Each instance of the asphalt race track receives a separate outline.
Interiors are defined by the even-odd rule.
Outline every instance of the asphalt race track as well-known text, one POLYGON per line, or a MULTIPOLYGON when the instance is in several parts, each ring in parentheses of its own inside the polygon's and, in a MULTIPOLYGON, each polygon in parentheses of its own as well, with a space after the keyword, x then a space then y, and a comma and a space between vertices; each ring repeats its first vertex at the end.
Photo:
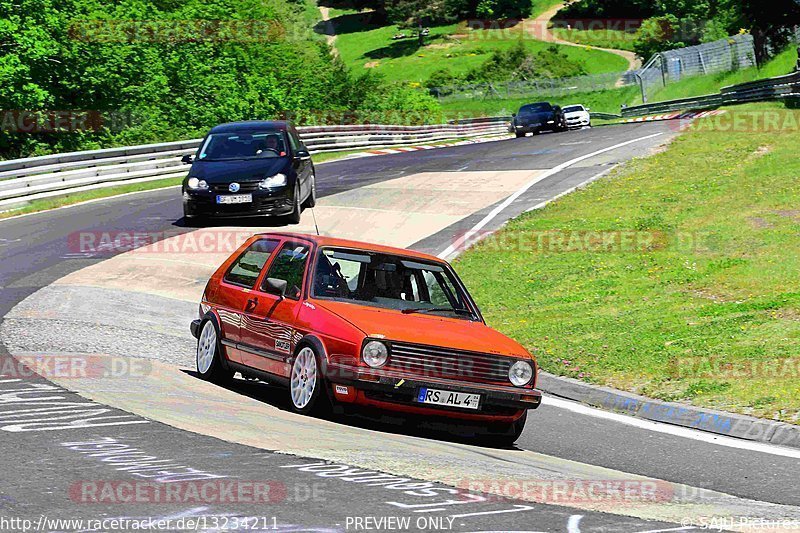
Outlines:
MULTIPOLYGON (((0 221, 0 446, 4 459, 0 517, 31 519, 43 531, 93 529, 89 524, 54 524, 56 518, 160 518, 166 520, 203 520, 197 529, 292 531, 602 531, 649 532, 694 529, 705 516, 800 520, 800 450, 758 445, 695 432, 691 438, 676 435, 668 426, 607 418, 604 413, 551 398, 529 416, 528 426, 513 451, 478 447, 442 428, 369 418, 311 419, 288 413, 283 392, 266 384, 238 381, 227 390, 194 378, 194 340, 187 330, 207 275, 230 251, 178 253, 153 245, 146 254, 117 249, 85 249, 77 244, 82 236, 133 231, 154 234, 170 243, 233 232, 247 234, 264 229, 264 221, 236 220, 196 229, 181 219, 180 194, 173 187, 0 221), (123 483, 188 484, 208 481, 241 494, 223 502, 122 502, 110 497, 99 503, 87 503, 94 494, 123 483), (9 353, 34 368, 65 354, 88 355, 101 370, 88 379, 60 376, 47 381, 22 369, 9 353), (657 489, 652 500, 599 502, 575 495, 576 482, 623 482, 657 489), (505 492, 516 499, 497 497, 497 484, 508 489, 526 481, 565 488, 569 495, 531 501, 530 493, 505 492), (139 461, 126 464, 125 454, 139 461)), ((619 126, 328 163, 317 166, 317 221, 323 233, 403 246, 438 254, 458 249, 459 238, 480 223, 482 232, 603 175, 617 163, 648 153, 675 135, 671 122, 619 126)), ((313 232, 313 221, 307 211, 294 231, 313 232)), ((721 523, 721 529, 736 529, 736 523, 721 523)))

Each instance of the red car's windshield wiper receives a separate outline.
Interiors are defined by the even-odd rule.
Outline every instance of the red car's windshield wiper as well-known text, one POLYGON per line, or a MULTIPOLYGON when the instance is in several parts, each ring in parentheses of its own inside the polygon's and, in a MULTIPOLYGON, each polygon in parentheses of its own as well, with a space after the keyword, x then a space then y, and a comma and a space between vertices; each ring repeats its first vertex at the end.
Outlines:
POLYGON ((443 308, 409 308, 401 310, 403 314, 421 313, 432 312, 450 312, 461 315, 469 316, 473 316, 473 313, 470 311, 465 309, 443 308))

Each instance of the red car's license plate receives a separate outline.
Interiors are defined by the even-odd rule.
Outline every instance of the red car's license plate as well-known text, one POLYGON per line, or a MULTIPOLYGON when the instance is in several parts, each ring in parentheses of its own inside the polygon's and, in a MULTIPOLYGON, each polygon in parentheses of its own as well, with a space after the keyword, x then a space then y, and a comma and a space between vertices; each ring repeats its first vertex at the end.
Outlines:
POLYGON ((424 387, 419 390, 417 401, 421 403, 477 410, 479 407, 481 396, 478 394, 455 392, 425 388, 424 387))

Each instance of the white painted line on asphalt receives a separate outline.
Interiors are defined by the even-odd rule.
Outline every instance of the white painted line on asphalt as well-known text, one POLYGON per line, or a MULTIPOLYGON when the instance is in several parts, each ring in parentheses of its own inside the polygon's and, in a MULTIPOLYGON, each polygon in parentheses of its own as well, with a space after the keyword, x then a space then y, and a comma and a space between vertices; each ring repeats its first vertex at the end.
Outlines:
POLYGON ((584 515, 571 515, 568 521, 567 528, 568 533, 581 533, 580 526, 580 522, 584 515))
POLYGON ((564 191, 549 199, 544 200, 525 211, 528 212, 540 209, 557 200, 564 196, 565 196, 608 174, 619 165, 615 165, 599 173, 571 188, 564 191))
POLYGON ((542 404, 567 410, 577 414, 608 420, 646 430, 737 449, 751 451, 792 458, 800 459, 800 449, 788 448, 751 441, 723 436, 679 426, 672 425, 610 412, 598 409, 576 402, 555 397, 544 394, 542 404))
POLYGON ((461 248, 465 242, 466 242, 533 186, 543 180, 552 176, 573 165, 601 154, 635 143, 657 137, 665 134, 661 132, 621 143, 572 159, 553 168, 536 177, 500 204, 488 214, 470 230, 468 231, 445 250, 437 256, 445 259, 461 248))

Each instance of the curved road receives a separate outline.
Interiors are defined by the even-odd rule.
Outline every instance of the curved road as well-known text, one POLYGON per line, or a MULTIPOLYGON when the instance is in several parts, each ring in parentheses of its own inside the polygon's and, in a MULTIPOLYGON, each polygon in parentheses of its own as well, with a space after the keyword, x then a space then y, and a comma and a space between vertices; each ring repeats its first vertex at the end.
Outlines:
MULTIPOLYGON (((63 445, 71 439, 93 441, 108 437, 146 450, 149 455, 195 463, 190 466, 238 478, 251 472, 296 491, 317 489, 326 495, 312 500, 315 511, 298 507, 301 497, 285 497, 279 509, 283 522, 348 530, 348 517, 387 513, 386 501, 379 492, 354 483, 331 486, 332 481, 309 474, 304 480, 285 475, 286 457, 190 433, 114 411, 125 424, 114 427, 111 438, 99 429, 72 429, 55 445, 51 437, 61 431, 5 433, 0 443, 7 465, 1 505, 12 515, 35 515, 48 509, 61 509, 78 517, 87 510, 62 497, 55 506, 38 469, 56 467, 50 486, 65 490, 83 475, 116 477, 98 471, 85 453, 63 445), (8 488, 18 483, 24 488, 21 493, 8 488)), ((795 482, 800 472, 799 454, 773 447, 763 447, 756 451, 732 439, 696 434, 694 439, 677 436, 661 424, 656 432, 633 421, 610 420, 602 412, 581 408, 553 399, 534 412, 517 446, 553 458, 723 493, 743 499, 792 506, 800 505, 800 490, 795 482)), ((598 176, 618 162, 634 157, 667 140, 673 132, 667 123, 615 127, 395 155, 332 162, 318 166, 318 192, 323 199, 343 194, 366 194, 372 188, 401 178, 435 175, 439 181, 475 173, 509 176, 553 169, 566 162, 627 142, 631 144, 578 162, 537 182, 515 181, 519 196, 486 224, 485 229, 493 229, 511 217, 598 176)), ((193 231, 179 219, 180 199, 175 189, 126 196, 0 222, 0 317, 9 317, 1 325, 3 361, 8 361, 6 349, 16 352, 71 351, 75 338, 41 337, 29 309, 17 304, 69 274, 105 260, 116 254, 80 254, 74 248, 74 236, 82 232, 136 231, 181 233, 193 231)), ((555 531, 583 524, 584 530, 641 531, 671 527, 588 511, 579 513, 553 504, 524 510, 525 503, 490 500, 475 503, 476 509, 469 512, 477 515, 456 518, 457 529, 484 528, 555 531), (531 514, 521 523, 523 513, 531 514)), ((451 223, 440 221, 432 235, 422 231, 418 240, 407 243, 414 248, 438 254, 499 206, 502 197, 451 223)), ((319 431, 364 427, 387 432, 386 441, 393 442, 392 432, 431 437, 428 430, 402 428, 358 419, 342 419, 329 428, 308 420, 309 427, 319 431)), ((281 401, 264 400, 265 385, 238 383, 231 392, 243 401, 252 397, 281 406, 281 401)), ((5 363, 0 393, 36 381, 43 388, 56 387, 31 376, 14 382, 5 363)), ((114 353, 116 337, 90 339, 91 348, 77 351, 114 353)), ((211 514, 197 506, 158 507, 164 516, 176 513, 211 514)), ((459 453, 462 446, 437 433, 443 453, 459 453)), ((0 404, 0 425, 14 420, 14 415, 0 404)), ((390 510, 416 517, 409 507, 389 505, 390 510)), ((150 506, 136 507, 137 516, 152 516, 150 506)), ((178 339, 174 344, 182 350, 191 339, 178 339)), ((238 506, 235 512, 253 514, 250 508, 238 506)), ((255 227, 254 221, 236 221, 237 225, 255 227)), ((128 511, 112 506, 112 514, 128 511)), ((57 388, 60 396, 72 394, 57 388)))

